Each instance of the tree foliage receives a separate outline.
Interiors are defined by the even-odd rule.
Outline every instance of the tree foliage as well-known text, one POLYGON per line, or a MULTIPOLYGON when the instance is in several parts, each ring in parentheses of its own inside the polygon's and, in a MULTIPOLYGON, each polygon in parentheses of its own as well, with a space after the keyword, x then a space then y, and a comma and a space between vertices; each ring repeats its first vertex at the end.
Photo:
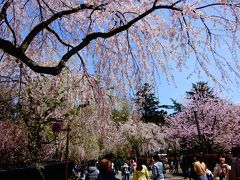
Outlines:
POLYGON ((239 145, 238 139, 240 135, 239 130, 240 126, 239 125, 239 114, 240 106, 232 103, 215 95, 214 97, 210 96, 202 97, 200 99, 198 94, 194 94, 190 100, 188 95, 186 101, 183 105, 182 111, 172 116, 167 118, 167 123, 169 123, 169 127, 167 127, 165 132, 172 138, 178 139, 181 146, 184 150, 194 149, 198 151, 203 151, 208 152, 219 151, 225 149, 231 149, 231 147, 239 145))
MULTIPOLYGON (((3 91, 1 94, 1 106, 5 107, 1 113, 0 126, 0 131, 2 135, 2 139, 0 145, 1 163, 26 162, 37 162, 47 160, 63 160, 66 146, 66 128, 70 126, 69 153, 69 158, 87 160, 109 153, 117 153, 119 149, 125 151, 127 146, 133 148, 131 139, 137 139, 133 142, 140 142, 139 137, 138 130, 142 129, 141 140, 145 139, 143 145, 137 144, 142 155, 147 149, 147 136, 153 132, 157 135, 161 130, 158 126, 144 123, 138 121, 139 116, 133 111, 123 102, 119 105, 119 98, 114 96, 100 83, 98 87, 92 88, 90 78, 85 78, 85 76, 75 75, 65 71, 58 76, 52 76, 48 77, 39 75, 29 77, 26 73, 22 78, 22 86, 19 90, 19 81, 10 81, 12 82, 1 81, 0 86, 3 91), (52 132, 52 126, 57 122, 61 125, 61 131, 52 132), (135 124, 140 127, 128 131, 135 124), (117 112, 115 107, 119 107, 117 112)), ((151 140, 154 147, 162 145, 161 136, 151 140)))
POLYGON ((12 0, 3 0, 0 5, 0 33, 1 67, 10 74, 9 69, 13 67, 29 68, 38 73, 57 75, 66 67, 74 71, 80 72, 88 76, 98 77, 103 81, 114 83, 122 90, 125 84, 132 88, 142 79, 146 79, 151 76, 150 80, 154 79, 157 73, 166 75, 170 80, 175 81, 170 71, 176 68, 183 69, 188 62, 189 56, 195 63, 194 72, 203 72, 214 81, 220 83, 229 80, 229 72, 239 78, 239 70, 237 53, 239 49, 239 11, 240 6, 238 0, 216 0, 212 1, 200 0, 165 0, 118 1, 108 0, 101 1, 89 0, 75 0, 64 2, 60 0, 22 0, 18 1, 12 0), (219 77, 208 68, 210 64, 218 70, 219 77), (225 58, 228 51, 232 58, 225 58), (224 55, 222 52, 224 47, 224 55))
POLYGON ((126 147, 131 149, 132 151, 131 152, 133 156, 145 155, 151 151, 156 151, 160 148, 164 149, 167 148, 167 143, 168 141, 163 132, 161 126, 159 126, 154 123, 145 123, 136 119, 133 118, 121 126, 120 131, 122 135, 123 139, 122 144, 124 144, 125 145, 121 147, 126 147))
POLYGON ((111 113, 111 118, 117 123, 123 123, 128 121, 129 119, 130 114, 131 112, 130 105, 125 102, 121 102, 116 106, 120 106, 118 108, 114 108, 111 113))
POLYGON ((170 109, 174 110, 173 114, 174 114, 181 111, 182 107, 182 104, 178 102, 178 101, 171 98, 170 98, 172 102, 172 105, 162 105, 159 107, 166 109, 170 109))
POLYGON ((200 99, 209 98, 213 98, 215 97, 214 90, 210 87, 209 87, 207 82, 205 82, 199 81, 201 82, 194 83, 192 84, 192 88, 191 90, 186 92, 186 95, 188 99, 197 100, 198 98, 200 99))
POLYGON ((166 111, 162 110, 159 109, 160 105, 158 100, 152 92, 152 88, 149 84, 145 83, 143 86, 136 94, 135 102, 139 111, 141 114, 141 119, 145 122, 152 122, 158 124, 164 123, 164 115, 168 114, 167 113, 166 111))

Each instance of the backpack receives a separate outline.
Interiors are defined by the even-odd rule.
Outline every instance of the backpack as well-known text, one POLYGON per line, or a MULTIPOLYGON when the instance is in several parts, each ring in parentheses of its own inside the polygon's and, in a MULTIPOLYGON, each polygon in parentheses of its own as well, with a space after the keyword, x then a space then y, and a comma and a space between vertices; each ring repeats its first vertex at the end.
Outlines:
POLYGON ((206 174, 208 180, 213 180, 213 176, 210 174, 206 174))
MULTIPOLYGON (((154 176, 158 177, 162 175, 158 173, 160 172, 158 171, 160 171, 156 165, 153 165, 154 170, 155 168, 156 175, 154 176)), ((165 170, 164 164, 162 162, 162 168, 163 172, 161 173, 165 174, 166 173, 165 170)))
POLYGON ((211 171, 207 169, 206 171, 206 175, 208 180, 213 180, 213 176, 211 171))
POLYGON ((156 165, 153 165, 153 169, 154 168, 156 173, 155 176, 158 177, 159 176, 158 169, 156 165))

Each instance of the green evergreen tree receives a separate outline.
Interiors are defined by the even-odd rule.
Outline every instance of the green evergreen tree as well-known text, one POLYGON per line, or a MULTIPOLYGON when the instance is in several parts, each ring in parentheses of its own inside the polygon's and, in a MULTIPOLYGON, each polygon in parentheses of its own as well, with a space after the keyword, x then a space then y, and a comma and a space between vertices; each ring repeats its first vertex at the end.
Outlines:
POLYGON ((171 109, 174 111, 171 115, 175 114, 176 113, 181 112, 182 108, 183 105, 180 103, 176 101, 178 100, 175 100, 171 98, 170 98, 173 104, 171 105, 161 105, 160 108, 171 109))
POLYGON ((157 99, 152 91, 152 87, 149 84, 145 83, 141 89, 136 93, 136 97, 135 102, 137 105, 142 116, 141 119, 144 122, 150 122, 158 124, 160 124, 164 123, 164 115, 166 115, 168 113, 164 110, 162 110, 160 109, 159 100, 157 99))
POLYGON ((186 92, 186 95, 188 99, 198 100, 204 98, 213 98, 215 97, 213 88, 209 87, 207 82, 199 81, 201 82, 194 83, 192 84, 192 88, 191 90, 186 92))

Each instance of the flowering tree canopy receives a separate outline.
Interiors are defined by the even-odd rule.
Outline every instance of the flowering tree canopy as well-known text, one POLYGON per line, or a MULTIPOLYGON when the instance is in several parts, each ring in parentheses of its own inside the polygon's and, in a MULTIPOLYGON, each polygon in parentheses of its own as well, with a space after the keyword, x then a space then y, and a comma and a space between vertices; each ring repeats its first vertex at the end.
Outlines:
MULTIPOLYGON (((90 78, 86 79, 84 75, 79 75, 75 76, 64 70, 60 75, 47 77, 39 75, 29 77, 25 74, 22 78, 23 83, 19 92, 18 82, 13 81, 0 83, 0 89, 4 90, 0 97, 1 116, 0 125, 0 131, 4 138, 0 144, 0 153, 3 158, 0 163, 7 161, 27 161, 62 160, 64 153, 66 144, 66 128, 70 127, 69 150, 69 158, 74 159, 93 159, 100 155, 111 152, 116 153, 120 150, 125 152, 126 148, 137 149, 142 155, 149 150, 165 146, 164 136, 161 132, 161 128, 154 124, 141 122, 137 112, 133 110, 121 111, 123 116, 123 121, 118 119, 120 115, 113 116, 115 98, 112 94, 102 87, 98 89, 94 88, 92 92, 90 78), (87 106, 83 106, 86 100, 91 102, 87 106), (102 93, 103 95, 97 96, 102 93)), ((116 98, 119 102, 119 97, 116 98)))
MULTIPOLYGON (((164 133, 163 134, 161 126, 159 126, 153 123, 145 123, 139 120, 133 119, 131 119, 131 120, 123 124, 120 128, 119 134, 120 132, 122 139, 123 140, 121 144, 125 144, 125 147, 131 147, 134 152, 138 155, 142 155, 145 153, 153 151, 154 152, 158 150, 160 149, 158 148, 167 149, 168 145, 167 140, 164 133)), ((118 146, 121 147, 120 145, 118 146)))
POLYGON ((215 151, 221 149, 230 149, 235 146, 239 145, 239 140, 240 136, 239 129, 240 131, 239 121, 240 123, 239 115, 240 105, 235 105, 225 100, 218 98, 213 98, 210 97, 206 98, 195 98, 194 102, 188 99, 188 100, 184 105, 181 112, 177 113, 166 121, 170 124, 170 128, 166 128, 166 132, 169 136, 169 137, 178 139, 180 143, 185 146, 184 149, 190 149, 193 147, 200 147, 200 149, 208 152, 215 151))
POLYGON ((0 7, 0 33, 1 67, 9 68, 15 61, 23 67, 27 66, 35 72, 54 75, 58 75, 65 66, 74 70, 96 75, 101 79, 117 83, 130 85, 136 83, 143 77, 147 76, 156 77, 156 72, 163 72, 167 78, 174 80, 170 70, 176 67, 181 69, 188 63, 188 59, 195 59, 196 68, 194 71, 202 70, 216 82, 217 78, 208 69, 210 63, 219 70, 222 80, 228 80, 227 69, 239 77, 238 71, 237 52, 239 48, 239 19, 240 5, 238 0, 214 0, 210 1, 202 0, 127 0, 123 1, 103 0, 98 1, 92 0, 75 0, 64 2, 60 0, 39 0, 35 1, 29 0, 2 0, 0 7), (221 47, 231 54, 233 60, 224 58, 221 47))

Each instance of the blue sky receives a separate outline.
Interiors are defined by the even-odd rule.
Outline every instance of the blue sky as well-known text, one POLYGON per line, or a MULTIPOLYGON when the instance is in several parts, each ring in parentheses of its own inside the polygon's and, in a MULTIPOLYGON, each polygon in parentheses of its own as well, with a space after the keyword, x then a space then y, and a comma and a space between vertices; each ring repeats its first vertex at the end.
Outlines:
POLYGON ((192 83, 195 83, 201 81, 208 82, 209 86, 213 88, 218 93, 220 97, 230 100, 235 103, 239 103, 240 101, 240 97, 239 88, 232 84, 230 85, 225 85, 226 88, 231 88, 229 89, 220 89, 208 78, 202 74, 202 78, 196 77, 198 76, 194 74, 192 77, 188 78, 188 74, 184 72, 173 72, 176 82, 176 88, 173 83, 165 81, 162 81, 158 86, 157 95, 160 101, 160 104, 172 104, 172 101, 169 99, 171 98, 180 102, 182 101, 185 95, 185 92, 190 90, 192 87, 192 83))
MULTIPOLYGON (((234 86, 233 84, 229 85, 230 84, 224 84, 226 88, 230 88, 231 90, 226 91, 228 90, 221 89, 222 91, 221 93, 220 90, 217 85, 213 83, 211 79, 206 77, 206 74, 205 76, 202 70, 201 72, 200 77, 196 74, 191 75, 193 76, 188 77, 191 72, 193 71, 195 62, 194 59, 195 59, 193 55, 190 55, 188 60, 187 65, 189 69, 183 69, 183 73, 178 71, 173 68, 173 70, 172 74, 174 75, 175 79, 176 86, 171 82, 167 82, 166 78, 162 77, 161 82, 156 82, 157 86, 156 91, 156 95, 159 99, 160 100, 160 104, 172 104, 171 98, 178 101, 178 102, 182 102, 183 99, 185 95, 185 92, 190 90, 192 86, 192 83, 196 83, 200 81, 208 82, 209 86, 213 88, 214 88, 215 91, 219 92, 219 96, 226 99, 230 100, 235 103, 240 102, 240 93, 238 93, 238 87, 234 86)), ((231 45, 231 39, 225 37, 226 42, 220 39, 219 43, 216 48, 219 52, 218 53, 226 57, 227 60, 231 61, 232 58, 226 45, 231 45)), ((220 74, 215 69, 214 62, 216 61, 212 60, 212 65, 210 65, 206 68, 210 69, 211 73, 216 75, 220 80, 220 74)), ((215 32, 214 27, 210 24, 208 24, 209 28, 214 32, 215 32)), ((217 13, 213 10, 206 9, 212 13, 217 13)), ((197 21, 195 25, 202 25, 203 27, 203 24, 197 24, 201 22, 197 21)), ((223 27, 217 27, 216 29, 220 28, 220 30, 224 29, 224 25, 223 27)), ((210 52, 209 53, 209 58, 213 58, 210 52)), ((223 66, 227 69, 226 63, 222 63, 224 64, 223 66)), ((199 48, 202 50, 208 49, 206 48, 199 48)), ((168 14, 166 11, 166 16, 171 14, 168 14)), ((240 36, 239 32, 238 34, 238 38, 240 36)), ((216 31, 216 32, 220 33, 217 30, 216 31)), ((131 45, 134 47, 134 44, 131 45)), ((240 57, 240 54, 237 56, 240 57)), ((84 1, 80 1, 80 3, 82 2, 84 1)), ((222 34, 221 32, 219 36, 222 34)), ((204 35, 203 38, 205 37, 204 35)))
MULTIPOLYGON (((212 79, 206 76, 204 72, 200 69, 200 75, 192 73, 194 68, 195 60, 194 62, 195 56, 191 54, 188 61, 187 60, 187 65, 189 69, 183 69, 183 72, 180 72, 173 68, 173 72, 172 73, 175 79, 176 87, 172 82, 168 82, 163 78, 160 83, 158 83, 157 91, 157 95, 160 101, 160 104, 172 104, 171 98, 178 101, 178 102, 182 102, 186 91, 189 91, 192 87, 192 83, 196 83, 200 81, 208 82, 208 85, 216 91, 220 97, 227 99, 234 103, 240 103, 240 94, 239 87, 237 87, 237 82, 234 80, 240 77, 235 77, 234 73, 229 70, 227 64, 222 58, 223 67, 229 75, 230 79, 234 81, 232 83, 228 82, 228 84, 224 83, 221 79, 221 75, 217 69, 216 71, 216 65, 211 52, 203 52, 208 54, 208 56, 211 62, 207 66, 211 73, 215 75, 224 87, 220 89, 212 80, 212 79), (189 78, 189 73, 191 75, 189 78)), ((233 41, 230 37, 226 38, 226 36, 222 37, 220 35, 225 33, 217 30, 225 30, 224 26, 218 26, 215 30, 215 27, 208 23, 208 25, 212 32, 217 33, 215 34, 220 34, 219 44, 216 48, 218 54, 226 58, 226 61, 230 62, 233 68, 238 68, 234 62, 239 62, 240 52, 239 50, 240 46, 235 46, 236 54, 233 53, 235 60, 233 60, 233 57, 228 46, 231 46, 233 41)), ((216 14, 216 10, 206 8, 209 14, 216 14)), ((239 30, 235 38, 240 38, 240 33, 239 30)), ((229 14, 229 18, 232 19, 231 14, 229 14)), ((198 20, 196 25, 200 25, 198 20)))

